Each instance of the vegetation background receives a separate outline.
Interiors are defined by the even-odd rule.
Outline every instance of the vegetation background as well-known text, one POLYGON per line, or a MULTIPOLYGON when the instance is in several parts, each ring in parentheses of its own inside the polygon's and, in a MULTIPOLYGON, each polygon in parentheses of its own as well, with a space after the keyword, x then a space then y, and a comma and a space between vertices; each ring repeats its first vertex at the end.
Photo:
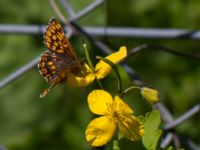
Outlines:
MULTIPOLYGON (((93 89, 98 87, 94 84, 84 88, 73 88, 64 84, 56 86, 45 99, 40 99, 39 96, 42 90, 48 85, 39 73, 37 66, 13 82, 0 90, 0 144, 5 146, 10 150, 20 150, 49 149, 47 150, 62 149, 85 150, 90 148, 86 142, 84 134, 86 126, 93 117, 88 108, 86 98, 88 94, 93 89)), ((128 27, 155 28, 172 28, 198 30, 200 25, 200 1, 196 0, 170 0, 166 1, 162 0, 109 0, 103 5, 82 19, 77 22, 82 26, 105 26, 128 27)), ((199 60, 178 57, 161 51, 152 51, 144 51, 130 58, 126 61, 148 85, 152 86, 160 91, 161 100, 174 116, 177 117, 199 102, 200 92, 200 69, 199 60)), ((17 69, 42 53, 45 49, 42 35, 26 35, 6 34, 0 33, 0 79, 4 78, 17 69)), ((48 0, 37 0, 33 1, 21 0, 0 0, 0 11, 1 17, 0 24, 6 24, 47 25, 51 17, 56 16, 48 0)), ((199 52, 200 44, 199 40, 173 39, 157 39, 108 37, 103 37, 99 38, 107 42, 114 50, 118 50, 121 45, 127 46, 128 50, 141 44, 161 45, 181 51, 190 52, 199 52)), ((184 122, 179 126, 175 130, 182 135, 189 138, 200 146, 200 123, 199 114, 184 122)), ((135 93, 129 94, 126 98, 126 102, 132 106, 137 114, 142 114, 151 107, 140 97, 136 90, 135 93)), ((116 89, 116 76, 112 74, 102 81, 106 88, 114 94, 116 89)), ((70 4, 78 11, 92 2, 91 0, 69 0, 70 4)), ((70 39, 78 54, 82 53, 82 40, 85 37, 75 36, 70 39)), ((124 84, 124 88, 131 85, 131 80, 121 69, 124 84)), ((91 46, 90 49, 93 56, 97 55, 105 56, 103 53, 91 46)), ((131 142, 126 142, 123 149, 127 149, 131 142)))

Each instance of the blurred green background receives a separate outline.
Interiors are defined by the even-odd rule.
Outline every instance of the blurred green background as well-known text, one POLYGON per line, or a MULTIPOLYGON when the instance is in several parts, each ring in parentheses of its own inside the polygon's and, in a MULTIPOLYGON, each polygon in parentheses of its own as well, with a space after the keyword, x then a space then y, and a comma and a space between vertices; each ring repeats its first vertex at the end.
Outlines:
MULTIPOLYGON (((51 149, 49 150, 61 149, 85 150, 90 148, 85 140, 84 134, 86 126, 93 117, 88 108, 86 98, 88 94, 92 89, 97 88, 96 83, 85 88, 74 88, 70 87, 65 84, 57 85, 45 99, 40 99, 39 96, 42 90, 48 86, 46 82, 39 73, 37 67, 35 67, 10 84, 0 90, 0 144, 5 146, 9 149, 14 150, 51 149)), ((131 27, 160 28, 199 29, 200 23, 200 1, 196 0, 187 1, 185 0, 170 0, 166 1, 162 0, 110 0, 105 4, 78 21, 81 26, 120 26, 131 27)), ((171 112, 175 118, 177 117, 199 102, 200 92, 200 73, 199 60, 182 58, 159 51, 152 51, 144 51, 130 58, 127 62, 141 77, 145 82, 160 91, 161 100, 171 112)), ((25 64, 42 53, 45 49, 42 35, 24 35, 0 34, 0 79, 4 78, 21 66, 25 64)), ((0 13, 1 15, 0 24, 44 24, 46 25, 51 17, 57 17, 50 5, 48 0, 37 0, 33 1, 21 0, 0 0, 0 13)), ((141 44, 161 45, 185 52, 199 52, 200 44, 199 40, 175 40, 131 38, 125 38, 117 37, 113 38, 105 36, 101 38, 108 43, 112 48, 116 50, 123 45, 127 46, 128 50, 141 44)), ((198 114, 176 128, 177 132, 191 139, 200 146, 200 123, 198 114)), ((143 114, 145 110, 149 110, 150 106, 140 97, 137 91, 125 97, 126 102, 132 106, 137 114, 143 114)), ((113 73, 102 81, 106 88, 115 95, 117 82, 115 75, 113 73)), ((89 0, 69 0, 70 4, 74 7, 76 11, 80 10, 93 1, 89 0)), ((77 52, 78 56, 82 49, 81 46, 83 37, 77 36, 70 39, 77 52)), ((122 79, 125 87, 131 86, 131 80, 121 68, 122 79)), ((91 46, 90 48, 92 55, 98 54, 104 56, 103 54, 91 46)), ((61 4, 57 1, 62 10, 64 10, 61 4)), ((131 143, 127 142, 128 147, 131 143)), ((127 148, 125 143, 124 149, 127 148)))

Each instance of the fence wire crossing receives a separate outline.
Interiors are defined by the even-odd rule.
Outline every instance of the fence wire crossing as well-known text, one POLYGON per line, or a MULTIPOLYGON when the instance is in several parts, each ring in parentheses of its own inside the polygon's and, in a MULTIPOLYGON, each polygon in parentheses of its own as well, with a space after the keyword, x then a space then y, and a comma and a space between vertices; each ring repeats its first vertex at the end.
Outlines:
MULTIPOLYGON (((87 6, 78 12, 76 13, 69 3, 65 0, 60 0, 60 2, 69 16, 68 24, 66 26, 66 30, 70 30, 71 27, 77 32, 84 35, 93 45, 99 48, 103 52, 107 54, 112 52, 112 49, 102 41, 96 39, 95 36, 126 37, 140 38, 161 39, 159 38, 168 39, 185 39, 194 40, 200 39, 200 31, 195 31, 187 29, 185 30, 181 29, 162 29, 140 28, 113 27, 82 27, 78 25, 77 20, 82 18, 86 16, 104 3, 104 0, 97 0, 87 6)), ((165 148, 174 140, 182 141, 183 137, 179 138, 179 134, 174 131, 172 133, 171 129, 173 129, 189 118, 199 113, 200 109, 200 104, 198 104, 187 111, 176 119, 174 119, 172 115, 166 107, 161 102, 157 104, 156 103, 155 108, 160 110, 162 118, 164 122, 163 129, 168 133, 162 138, 161 148, 165 148)), ((0 34, 26 34, 30 35, 37 34, 43 34, 45 30, 46 26, 42 25, 17 25, 5 24, 0 26, 0 34)), ((9 84, 23 74, 34 67, 39 61, 39 56, 38 56, 23 66, 16 70, 5 78, 0 81, 0 89, 4 87, 9 84)), ((137 82, 144 86, 145 83, 141 78, 132 68, 125 64, 121 64, 133 80, 133 84, 137 82)), ((59 11, 57 6, 54 0, 48 0, 56 13, 60 19, 66 21, 59 11)), ((192 140, 185 138, 189 147, 193 150, 200 149, 192 140)), ((130 51, 131 55, 149 46, 143 45, 134 48, 130 51)), ((176 54, 181 56, 185 56, 189 55, 192 57, 194 56, 189 54, 184 54, 170 50, 172 54, 176 54)), ((162 50, 168 52, 165 48, 161 47, 157 47, 157 49, 162 50)), ((4 146, 0 146, 0 149, 5 150, 4 146)), ((199 59, 200 55, 198 55, 197 59, 199 59)))

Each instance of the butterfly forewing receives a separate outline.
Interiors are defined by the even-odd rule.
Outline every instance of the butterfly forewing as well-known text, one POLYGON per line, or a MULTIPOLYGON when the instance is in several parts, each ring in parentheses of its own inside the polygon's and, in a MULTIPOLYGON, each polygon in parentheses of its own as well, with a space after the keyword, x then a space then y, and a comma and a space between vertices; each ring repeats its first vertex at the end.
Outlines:
POLYGON ((65 35, 65 33, 63 29, 59 23, 54 19, 56 18, 52 18, 50 21, 50 22, 44 35, 44 42, 46 47, 52 52, 57 53, 55 54, 60 54, 66 57, 68 58, 66 59, 70 59, 74 60, 77 59, 76 53, 74 51, 69 41, 65 35))

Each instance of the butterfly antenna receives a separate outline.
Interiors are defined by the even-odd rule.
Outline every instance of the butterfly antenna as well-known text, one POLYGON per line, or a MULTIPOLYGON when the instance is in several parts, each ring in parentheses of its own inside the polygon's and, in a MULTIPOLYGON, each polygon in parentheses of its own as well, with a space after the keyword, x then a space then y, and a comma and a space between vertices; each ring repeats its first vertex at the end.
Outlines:
POLYGON ((49 87, 50 88, 45 89, 40 95, 40 98, 42 98, 46 97, 51 90, 55 85, 55 83, 51 83, 49 87))

